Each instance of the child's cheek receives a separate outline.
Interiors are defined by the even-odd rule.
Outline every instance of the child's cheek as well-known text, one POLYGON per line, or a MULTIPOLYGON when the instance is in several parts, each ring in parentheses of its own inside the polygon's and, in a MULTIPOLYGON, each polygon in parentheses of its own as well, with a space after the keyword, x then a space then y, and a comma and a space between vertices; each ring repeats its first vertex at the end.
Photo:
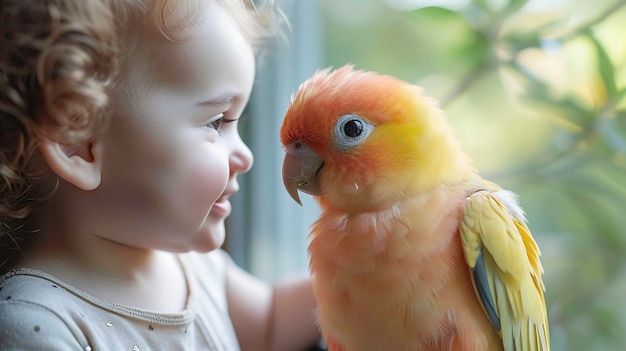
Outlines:
MULTIPOLYGON (((224 157, 203 158, 195 159, 194 162, 192 162, 182 185, 186 188, 183 192, 188 198, 196 210, 201 210, 206 214, 224 191, 228 182, 229 174, 229 169, 228 160, 224 157)), ((196 212, 192 209, 191 211, 196 212)))

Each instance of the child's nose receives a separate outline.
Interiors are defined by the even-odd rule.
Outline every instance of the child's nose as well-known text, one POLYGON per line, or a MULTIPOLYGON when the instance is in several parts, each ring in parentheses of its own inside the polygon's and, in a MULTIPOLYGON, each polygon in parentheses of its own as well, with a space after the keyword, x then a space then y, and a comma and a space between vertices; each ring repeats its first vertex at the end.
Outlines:
POLYGON ((253 155, 251 151, 243 141, 239 138, 235 144, 231 155, 229 160, 230 164, 231 173, 245 173, 249 171, 252 166, 254 160, 253 155))

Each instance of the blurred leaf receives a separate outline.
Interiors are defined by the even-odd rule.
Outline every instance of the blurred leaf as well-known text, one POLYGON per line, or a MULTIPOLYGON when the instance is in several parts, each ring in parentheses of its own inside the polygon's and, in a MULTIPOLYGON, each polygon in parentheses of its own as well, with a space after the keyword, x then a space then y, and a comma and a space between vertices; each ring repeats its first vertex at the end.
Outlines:
POLYGON ((429 57, 437 58, 439 70, 446 69, 447 75, 456 70, 463 73, 481 66, 486 59, 490 50, 488 41, 484 34, 471 26, 466 17, 462 13, 438 6, 431 6, 405 12, 404 17, 417 28, 419 33, 427 29, 420 38, 420 42, 415 46, 426 48, 429 57))
POLYGON ((441 27, 451 22, 465 21, 462 15, 457 12, 450 9, 438 6, 429 6, 410 11, 403 12, 408 19, 422 27, 431 29, 431 27, 441 27))
POLYGON ((626 88, 622 88, 617 94, 617 98, 615 102, 615 105, 618 105, 621 101, 626 95, 626 88))
POLYGON ((594 310, 595 318, 598 322, 597 329, 603 337, 611 339, 618 336, 622 333, 621 322, 618 316, 619 312, 615 310, 614 306, 603 306, 601 302, 594 310))
POLYGON ((464 61, 467 66, 471 70, 475 70, 485 63, 489 56, 489 49, 490 51, 488 40, 482 33, 474 32, 473 38, 464 45, 460 45, 451 49, 449 52, 451 58, 454 58, 460 61, 464 61))
MULTIPOLYGON (((547 39, 544 33, 550 30, 554 27, 561 24, 559 19, 554 19, 532 29, 516 30, 512 30, 504 34, 501 39, 501 45, 509 50, 513 53, 516 53, 531 47, 541 48, 543 43, 547 39)), ((551 38, 550 41, 562 43, 560 39, 551 38)))
POLYGON ((502 46, 507 47, 510 51, 517 52, 526 49, 530 47, 540 47, 541 40, 541 36, 540 31, 533 30, 531 31, 513 31, 508 33, 503 36, 501 40, 502 46))
POLYGON ((594 46, 596 50, 598 63, 598 71, 601 77, 605 87, 609 100, 616 98, 618 91, 615 80, 615 69, 613 64, 608 54, 602 45, 598 40, 591 30, 587 30, 585 34, 590 39, 594 46))
POLYGON ((472 3, 473 6, 469 6, 466 10, 469 16, 476 18, 477 17, 490 17, 492 20, 497 19, 496 23, 504 20, 514 14, 524 6, 529 0, 516 0, 500 1, 478 0, 473 0, 472 3))
POLYGON ((626 118, 608 118, 599 118, 596 123, 596 130, 603 139, 605 143, 612 151, 623 154, 626 154, 626 118))
POLYGON ((529 103, 539 104, 558 114, 553 117, 557 120, 564 123, 558 123, 563 127, 571 131, 579 131, 589 125, 595 117, 595 111, 591 111, 583 105, 578 98, 568 95, 560 98, 555 96, 548 82, 543 80, 520 64, 514 63, 508 65, 525 80, 525 87, 522 99, 529 103))
POLYGON ((495 12, 494 10, 489 3, 489 1, 487 0, 473 0, 472 2, 475 7, 485 13, 490 14, 494 13, 495 12))
POLYGON ((528 0, 509 0, 505 8, 505 12, 508 13, 514 13, 521 9, 523 7, 528 3, 528 0))
POLYGON ((621 229, 621 222, 617 217, 622 210, 621 208, 616 208, 617 202, 615 198, 611 201, 610 188, 604 187, 598 184, 595 179, 586 179, 570 183, 568 190, 573 201, 578 204, 586 217, 589 223, 594 223, 590 229, 596 238, 595 245, 601 245, 608 252, 617 250, 620 254, 626 251, 626 239, 623 235, 621 229))

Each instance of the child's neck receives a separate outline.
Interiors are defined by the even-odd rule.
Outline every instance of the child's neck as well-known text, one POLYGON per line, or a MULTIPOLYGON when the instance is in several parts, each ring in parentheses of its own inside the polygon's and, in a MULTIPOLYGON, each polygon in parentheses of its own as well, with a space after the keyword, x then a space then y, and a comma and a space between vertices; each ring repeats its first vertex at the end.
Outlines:
POLYGON ((93 236, 64 237, 63 241, 59 240, 60 235, 45 235, 42 231, 39 245, 31 248, 20 266, 38 269, 52 275, 85 292, 104 301, 161 312, 179 312, 185 307, 188 292, 184 272, 175 254, 160 251, 134 248, 93 236))

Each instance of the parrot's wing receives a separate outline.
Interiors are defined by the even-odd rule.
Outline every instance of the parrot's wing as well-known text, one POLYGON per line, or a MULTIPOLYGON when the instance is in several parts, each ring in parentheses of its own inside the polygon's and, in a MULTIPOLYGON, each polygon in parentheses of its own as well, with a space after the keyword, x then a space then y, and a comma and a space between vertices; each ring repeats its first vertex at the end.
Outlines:
POLYGON ((460 228, 460 232, 466 261, 469 266, 476 293, 486 313, 502 339, 505 351, 549 350, 549 335, 543 283, 541 277, 543 271, 539 258, 540 252, 527 227, 523 212, 517 202, 515 194, 504 190, 493 191, 481 190, 469 196, 464 207, 460 228))

